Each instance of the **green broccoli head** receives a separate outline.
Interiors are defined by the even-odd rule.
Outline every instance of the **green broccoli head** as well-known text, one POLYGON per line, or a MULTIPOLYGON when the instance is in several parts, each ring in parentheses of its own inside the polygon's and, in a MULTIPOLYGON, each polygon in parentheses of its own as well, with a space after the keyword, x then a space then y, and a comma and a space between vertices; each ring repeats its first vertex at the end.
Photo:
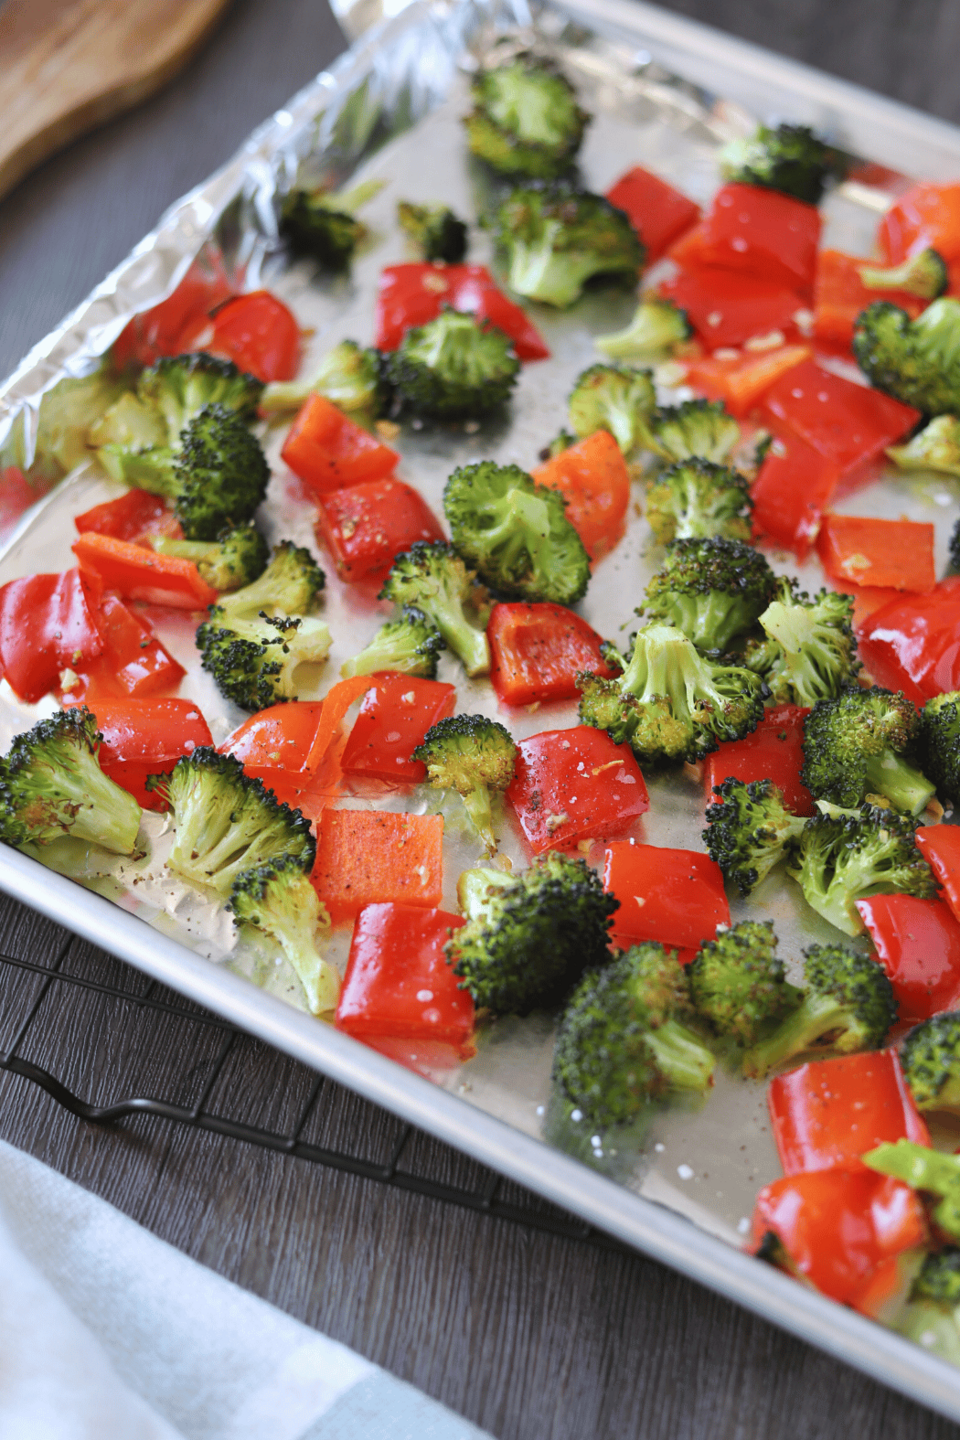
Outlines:
POLYGON ((929 699, 920 715, 919 750, 924 769, 936 787, 937 794, 955 806, 960 805, 960 692, 946 692, 929 699))
POLYGON ((735 636, 752 627, 777 593, 777 578, 763 554, 742 542, 715 537, 676 540, 668 547, 661 570, 649 581, 643 608, 653 621, 680 628, 700 650, 726 652, 735 636))
POLYGON ((720 465, 726 464, 740 440, 741 433, 739 424, 726 410, 722 402, 698 399, 683 402, 679 405, 659 407, 648 422, 646 442, 648 448, 670 464, 698 457, 720 465))
POLYGON ((920 1110, 937 1109, 960 1110, 960 1011, 950 1011, 937 1014, 913 1028, 906 1037, 901 1050, 901 1065, 915 1103, 920 1110))
POLYGON ((766 1026, 780 1018, 799 1003, 802 994, 787 982, 783 963, 776 954, 777 941, 772 922, 744 921, 703 944, 687 971, 691 1000, 696 1011, 708 1020, 718 1034, 731 1037, 741 1046, 753 1045, 766 1026))
POLYGON ((589 557, 578 534, 566 516, 563 498, 557 491, 536 484, 528 473, 513 465, 502 466, 488 460, 457 469, 449 476, 444 493, 444 510, 451 529, 453 545, 487 585, 504 598, 574 605, 582 597, 590 579, 589 557))
POLYGON ((648 521, 657 541, 663 545, 681 539, 703 539, 716 537, 748 543, 752 536, 750 482, 738 470, 697 457, 675 463, 662 471, 648 489, 646 505, 648 521))
POLYGON ((656 407, 656 394, 650 372, 617 365, 596 364, 583 371, 576 380, 568 401, 568 419, 576 437, 585 438, 600 429, 610 431, 626 458, 632 457, 645 444, 645 422, 656 407))
POLYGON ((834 699, 854 680, 860 667, 852 622, 854 600, 852 596, 822 589, 813 599, 797 589, 795 582, 781 578, 777 596, 758 618, 767 638, 765 642, 748 644, 744 663, 763 677, 770 691, 772 703, 813 707, 822 700, 834 699))
POLYGON ((464 120, 470 150, 499 173, 545 180, 563 175, 573 164, 590 117, 579 105, 574 88, 552 61, 524 52, 508 63, 478 72, 471 84, 473 110, 464 120))
POLYGON ((800 1002, 772 1034, 752 1046, 744 1055, 743 1070, 749 1077, 760 1078, 815 1045, 824 1045, 841 1054, 880 1048, 899 1011, 889 979, 879 961, 838 944, 811 946, 805 953, 805 985, 800 1002))
POLYGON ((851 810, 870 796, 882 797, 898 810, 919 815, 936 791, 934 786, 907 758, 916 752, 921 722, 915 708, 902 692, 894 693, 876 686, 864 690, 849 684, 834 698, 819 701, 805 720, 803 765, 800 778, 814 796, 851 810))
POLYGON ((855 901, 877 893, 901 892, 923 898, 935 898, 938 884, 915 842, 916 823, 912 819, 893 810, 865 804, 857 811, 844 810, 820 801, 820 814, 808 819, 801 833, 796 863, 789 873, 798 881, 808 904, 828 921, 852 937, 861 933, 864 927, 855 901))
POLYGON ((430 205, 418 205, 400 200, 397 205, 397 219, 401 227, 419 249, 425 261, 455 264, 463 261, 467 248, 467 226, 448 206, 440 204, 430 205))
POLYGON ((269 560, 269 546, 259 530, 251 522, 223 530, 214 541, 206 542, 174 539, 165 535, 151 537, 152 548, 158 553, 193 560, 205 582, 220 592, 234 591, 251 583, 261 575, 269 560))
POLYGON ((491 868, 467 873, 457 891, 468 904, 466 924, 452 935, 446 951, 463 988, 469 991, 477 1007, 501 1014, 527 1014, 532 1008, 558 1004, 587 967, 600 964, 607 958, 608 927, 619 902, 603 890, 600 878, 584 861, 552 850, 538 857, 526 871, 509 875, 491 868))
POLYGON ((614 360, 652 362, 668 358, 693 335, 693 330, 686 313, 671 299, 650 294, 642 297, 630 324, 623 330, 596 338, 595 343, 597 348, 614 360))
POLYGON ((386 375, 403 409, 414 416, 435 419, 472 418, 482 416, 504 404, 513 390, 520 366, 511 340, 503 331, 468 314, 447 308, 427 324, 407 330, 398 349, 385 358, 386 375))
MULTIPOLYGON (((902 470, 933 470, 937 472, 960 477, 960 420, 957 416, 944 414, 935 416, 903 446, 888 447, 886 454, 902 470)), ((955 541, 951 547, 951 558, 954 569, 959 568, 958 559, 959 550, 955 541)))
POLYGON ((44 846, 65 835, 97 844, 114 853, 131 855, 135 848, 142 811, 134 797, 102 773, 98 759, 101 738, 94 715, 84 707, 71 707, 37 723, 30 731, 17 735, 5 757, 0 760, 0 840, 17 847, 44 846))
POLYGON ((317 847, 307 819, 298 811, 280 802, 260 781, 247 775, 238 759, 204 746, 181 758, 169 775, 151 777, 151 786, 171 808, 175 833, 175 842, 168 861, 169 867, 191 885, 212 888, 225 900, 235 881, 243 872, 290 855, 306 875, 312 868, 317 847))
POLYGON ((221 606, 211 607, 208 620, 197 629, 196 638, 202 667, 212 675, 222 695, 244 710, 255 711, 298 697, 294 672, 303 663, 320 664, 327 658, 332 641, 328 626, 320 620, 266 615, 254 620, 226 615, 221 606))
POLYGON ((634 285, 644 261, 644 247, 627 216, 604 198, 562 181, 549 185, 532 184, 513 190, 501 201, 487 222, 508 261, 508 283, 517 294, 564 309, 577 301, 587 282, 598 276, 623 285, 634 285))
POLYGON ((401 607, 412 606, 421 611, 437 627, 446 643, 462 661, 469 676, 474 677, 488 672, 490 667, 490 650, 485 633, 472 626, 466 616, 464 606, 470 597, 474 576, 452 545, 442 541, 432 542, 417 541, 409 550, 398 555, 379 594, 380 599, 390 600, 401 607))
POLYGON ((772 189, 812 205, 818 205, 829 181, 845 174, 847 162, 842 154, 822 141, 808 126, 781 124, 775 127, 761 125, 751 136, 732 140, 720 151, 719 162, 725 180, 772 189))
POLYGON ((218 615, 226 621, 251 620, 265 612, 269 615, 305 615, 313 608, 325 585, 325 574, 309 551, 288 541, 281 541, 274 549, 269 563, 256 580, 224 597, 218 605, 218 615))
POLYGON ((280 853, 276 858, 242 871, 233 881, 227 906, 233 912, 238 928, 261 931, 277 942, 299 978, 310 1011, 317 1016, 334 1010, 339 997, 340 977, 335 967, 321 956, 316 943, 317 931, 329 929, 330 919, 316 892, 304 867, 302 853, 280 853))
POLYGON ((384 624, 364 650, 341 666, 341 675, 346 677, 392 671, 433 679, 437 673, 439 654, 446 646, 443 636, 431 620, 417 607, 409 605, 403 608, 399 617, 384 624))
POLYGON ((443 719, 430 727, 423 740, 412 752, 412 757, 426 765, 430 782, 435 788, 454 788, 460 795, 475 830, 491 854, 498 848, 493 829, 492 792, 506 791, 514 776, 517 748, 510 734, 502 724, 484 716, 460 714, 443 719))
POLYGON ((712 859, 719 865, 726 879, 736 884, 743 895, 748 895, 778 863, 793 854, 806 821, 785 809, 781 793, 770 780, 747 782, 729 777, 712 790, 720 798, 708 806, 704 815, 709 825, 702 833, 703 842, 712 859))
POLYGON ((375 419, 385 414, 392 398, 392 388, 386 376, 386 357, 375 348, 361 346, 356 342, 348 339, 340 342, 325 356, 312 381, 272 381, 265 387, 259 407, 262 414, 272 416, 298 410, 312 393, 320 393, 346 413, 360 412, 365 417, 375 419))
POLYGON ((899 290, 927 300, 933 300, 948 290, 949 272, 945 261, 938 251, 929 246, 913 255, 909 256, 899 265, 889 267, 861 266, 858 273, 861 282, 866 288, 899 290))
POLYGON ((755 730, 764 712, 764 687, 761 680, 743 668, 718 664, 701 655, 680 629, 654 624, 642 628, 635 637, 631 656, 622 676, 609 680, 585 673, 577 678, 581 691, 580 722, 606 730, 616 743, 629 742, 642 763, 656 765, 674 761, 696 761, 717 748, 720 741, 738 739, 755 730))
POLYGON ((684 1021, 692 1014, 685 975, 674 954, 655 943, 634 946, 608 965, 586 972, 561 1017, 553 1059, 553 1083, 591 1125, 604 1129, 632 1121, 647 1102, 673 1091, 705 1092, 712 1083, 714 1056, 684 1021))
POLYGON ((278 220, 279 229, 294 254, 308 257, 318 262, 324 268, 338 273, 348 269, 358 244, 366 237, 367 229, 354 213, 381 189, 383 181, 364 182, 345 192, 335 192, 328 186, 294 186, 283 199, 278 220))
POLYGON ((945 295, 934 301, 914 320, 901 308, 887 301, 875 301, 858 315, 854 328, 852 347, 861 369, 875 387, 931 416, 960 414, 960 300, 945 295))
POLYGON ((232 411, 248 425, 256 419, 257 409, 264 387, 262 382, 252 375, 241 371, 232 361, 215 357, 202 351, 160 359, 140 375, 137 385, 137 397, 162 417, 166 428, 166 443, 173 446, 189 422, 208 406, 217 405, 232 411))

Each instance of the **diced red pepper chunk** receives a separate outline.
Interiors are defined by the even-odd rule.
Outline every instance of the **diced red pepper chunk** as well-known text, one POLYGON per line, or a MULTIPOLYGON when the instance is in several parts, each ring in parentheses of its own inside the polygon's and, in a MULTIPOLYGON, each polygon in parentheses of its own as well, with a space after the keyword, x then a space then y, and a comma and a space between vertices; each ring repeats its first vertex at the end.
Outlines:
POLYGON ((704 219, 680 238, 670 249, 670 256, 683 266, 715 267, 742 272, 761 280, 777 282, 806 295, 812 291, 822 218, 816 207, 768 189, 733 182, 719 188, 704 219))
POLYGON ((817 550, 825 569, 835 578, 870 587, 887 587, 902 591, 930 592, 936 584, 933 524, 828 513, 823 516, 817 539, 817 550))
POLYGON ((297 321, 287 306, 269 291, 263 289, 234 297, 219 307, 211 318, 200 316, 188 325, 181 338, 184 349, 198 349, 231 360, 243 371, 264 382, 289 381, 296 376, 300 359, 300 333, 297 321))
POLYGON ((373 676, 340 761, 344 773, 357 774, 392 782, 416 783, 426 779, 427 769, 423 761, 412 759, 412 752, 433 725, 453 714, 456 704, 456 691, 454 685, 393 672, 383 672, 373 676))
POLYGON ((506 602, 493 606, 487 631, 491 652, 491 681, 501 702, 512 705, 574 699, 578 695, 577 674, 587 671, 611 679, 613 674, 601 655, 601 637, 577 614, 563 606, 549 602, 506 602))
POLYGON ((218 592, 204 581, 193 561, 157 553, 144 547, 100 533, 84 532, 72 547, 86 581, 96 592, 113 591, 125 599, 189 610, 201 610, 216 602, 218 592))
POLYGON ((323 702, 291 701, 269 707, 249 717, 218 747, 221 754, 232 754, 242 763, 247 774, 259 779, 279 797, 287 802, 287 793, 302 783, 306 763, 318 729, 324 706, 323 702))
POLYGON ((0 541, 4 541, 17 525, 25 512, 49 487, 47 483, 30 482, 18 466, 8 466, 0 469, 0 541))
POLYGON ((837 465, 797 436, 788 433, 776 437, 767 453, 751 491, 754 503, 753 522, 755 534, 792 550, 800 560, 807 555, 819 529, 822 513, 833 497, 840 479, 840 471, 837 465))
POLYGON ((960 921, 960 827, 949 825, 922 826, 916 833, 917 844, 943 890, 943 897, 956 919, 960 921))
POLYGON ((857 901, 856 907, 874 944, 876 955, 891 981, 902 1021, 919 1021, 945 1010, 960 1008, 960 924, 943 900, 921 898, 904 894, 881 894, 857 901))
POLYGON ((175 356, 188 348, 183 342, 184 331, 200 317, 204 316, 235 292, 235 286, 227 276, 219 250, 207 243, 171 296, 152 308, 133 317, 113 346, 111 356, 114 367, 119 371, 132 367, 149 366, 163 356, 175 356))
POLYGON ((954 576, 942 581, 929 593, 904 595, 879 608, 859 626, 857 632, 861 657, 876 683, 894 690, 902 689, 919 707, 936 694, 960 689, 960 577, 954 576))
POLYGON ((685 950, 698 948, 704 940, 715 938, 718 925, 730 926, 730 913, 720 868, 709 856, 698 852, 639 844, 628 841, 613 841, 605 850, 604 888, 621 902, 613 918, 611 941, 623 949, 644 939, 685 950))
POLYGON ((921 182, 896 199, 879 223, 878 238, 882 253, 890 264, 898 264, 909 256, 929 247, 935 248, 948 262, 960 259, 960 183, 938 184, 931 182, 921 182))
POLYGON ((324 396, 314 392, 307 399, 295 419, 281 452, 282 459, 296 475, 320 495, 362 482, 380 478, 392 472, 399 459, 398 454, 354 422, 324 396))
POLYGON ((707 399, 722 400, 729 411, 739 418, 746 416, 778 379, 810 356, 810 347, 806 345, 791 345, 758 352, 747 350, 728 358, 712 356, 687 363, 686 382, 707 399))
POLYGON ((913 319, 925 308, 926 302, 902 291, 866 287, 860 278, 860 269, 875 262, 834 250, 827 249, 819 251, 814 296, 814 334, 821 343, 848 351, 852 341, 854 322, 861 311, 876 300, 888 300, 905 309, 913 319))
POLYGON ((511 337, 518 358, 523 361, 547 358, 550 352, 539 333, 522 308, 502 294, 485 266, 409 263, 385 267, 379 281, 376 308, 376 347, 381 350, 396 350, 408 329, 420 326, 435 318, 445 306, 474 315, 478 321, 487 321, 511 337))
POLYGON ((142 699, 175 689, 185 673, 184 669, 167 651, 148 625, 114 594, 105 594, 95 614, 104 649, 98 657, 71 667, 77 675, 77 681, 64 696, 64 702, 82 700, 90 704, 99 699, 118 699, 125 696, 142 699))
POLYGON ((591 559, 596 559, 611 549, 622 536, 630 495, 630 477, 624 457, 612 435, 607 430, 599 430, 560 453, 532 472, 535 483, 560 491, 567 503, 567 517, 577 531, 591 559))
POLYGON ((162 498, 141 490, 132 489, 115 499, 98 505, 73 518, 77 533, 95 532, 133 543, 139 543, 150 534, 167 535, 182 539, 182 529, 162 498))
POLYGON ((316 528, 317 539, 332 554, 339 577, 347 582, 384 577, 397 555, 419 540, 431 542, 445 539, 442 527, 418 492, 393 476, 388 476, 318 495, 319 513, 316 528))
POLYGON ((74 568, 58 574, 36 574, 8 582, 0 588, 0 670, 20 700, 33 704, 58 686, 62 670, 74 670, 94 660, 103 651, 103 641, 89 594, 79 571, 74 568))
POLYGON ((586 725, 534 735, 519 741, 515 776, 506 793, 534 853, 571 846, 581 840, 603 838, 619 833, 650 807, 645 782, 629 745, 616 745, 605 732, 586 725))
POLYGON ((749 341, 779 335, 780 346, 803 335, 796 317, 806 320, 807 304, 803 296, 790 286, 732 270, 699 268, 684 270, 657 286, 657 293, 674 301, 685 313, 697 337, 709 351, 742 346, 749 341))
POLYGON ((436 909, 442 897, 442 858, 443 816, 325 808, 319 822, 317 856, 311 879, 334 924, 355 917, 366 904, 392 901, 436 909))
POLYGON ((729 777, 748 783, 769 780, 780 790, 785 807, 797 816, 809 816, 815 813, 814 798, 800 780, 800 771, 804 762, 803 745, 804 720, 809 710, 802 707, 784 705, 769 709, 755 731, 740 740, 724 743, 707 757, 704 766, 707 803, 714 802, 713 788, 729 777))
POLYGON ((606 193, 606 198, 616 207, 624 211, 641 238, 646 250, 646 264, 651 265, 665 253, 670 244, 698 220, 701 210, 693 201, 658 176, 641 166, 634 166, 618 179, 606 193))
POLYGON ((167 808, 156 792, 146 790, 147 776, 170 772, 181 756, 190 755, 197 746, 213 744, 209 728, 197 705, 188 700, 167 698, 111 700, 100 697, 89 703, 103 738, 98 757, 103 772, 135 797, 144 808, 160 810, 167 808))

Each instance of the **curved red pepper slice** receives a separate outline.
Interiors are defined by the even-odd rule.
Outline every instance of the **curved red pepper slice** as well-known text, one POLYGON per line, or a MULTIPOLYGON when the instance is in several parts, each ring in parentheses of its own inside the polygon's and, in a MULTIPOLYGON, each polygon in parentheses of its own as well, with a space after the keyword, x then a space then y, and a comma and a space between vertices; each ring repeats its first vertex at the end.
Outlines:
POLYGON ((944 901, 901 894, 880 894, 855 903, 873 942, 877 957, 891 980, 902 1020, 917 1021, 929 1018, 938 1012, 960 1008, 960 924, 944 901))
POLYGON ((431 726, 452 715, 456 705, 456 690, 453 685, 394 672, 382 672, 368 678, 370 684, 339 762, 344 773, 360 774, 390 782, 415 783, 426 779, 427 769, 423 762, 412 758, 412 750, 422 742, 431 726))
POLYGON ((126 599, 190 610, 201 610, 216 602, 218 592, 203 580, 194 562, 177 557, 161 555, 147 548, 93 531, 82 534, 72 547, 84 577, 96 591, 112 590, 126 599))
POLYGON ((859 626, 857 632, 861 656, 871 675, 879 684, 895 690, 901 689, 920 707, 935 694, 960 689, 960 575, 942 581, 928 594, 904 595, 877 609, 859 626))
POLYGON ((103 739, 98 756, 102 771, 135 797, 143 807, 158 810, 167 808, 155 792, 146 790, 147 776, 170 771, 181 756, 191 754, 197 745, 212 745, 212 738, 205 720, 196 704, 188 700, 171 698, 111 700, 99 698, 90 704, 103 739))
POLYGON ((916 833, 918 847, 930 866, 942 888, 944 897, 955 917, 960 921, 960 827, 949 825, 922 826, 916 833))
POLYGON ((33 704, 58 686, 61 672, 66 669, 77 670, 101 654, 103 642, 80 571, 75 568, 59 574, 37 574, 8 582, 0 588, 0 669, 20 700, 33 704))

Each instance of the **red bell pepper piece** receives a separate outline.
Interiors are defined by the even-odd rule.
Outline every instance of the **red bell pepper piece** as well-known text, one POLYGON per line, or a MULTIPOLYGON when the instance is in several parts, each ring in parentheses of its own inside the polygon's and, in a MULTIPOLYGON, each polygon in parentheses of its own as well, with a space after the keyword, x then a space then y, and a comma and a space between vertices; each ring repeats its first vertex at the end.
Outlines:
POLYGON ((718 925, 730 926, 730 914, 720 868, 709 856, 696 852, 638 844, 631 841, 613 841, 605 850, 604 887, 621 902, 613 920, 612 943, 623 948, 646 939, 684 950, 697 948, 705 940, 715 938, 718 925))
POLYGON ((371 682, 339 762, 344 773, 363 775, 391 782, 417 783, 426 779, 427 769, 423 761, 411 759, 413 749, 422 742, 430 727, 453 713, 456 706, 456 690, 453 685, 393 672, 385 672, 368 678, 371 682))
POLYGON ((883 217, 877 230, 880 248, 888 263, 895 264, 928 247, 934 247, 948 262, 960 260, 960 183, 940 184, 922 181, 897 199, 883 217))
POLYGON ((135 797, 143 807, 158 810, 166 809, 156 792, 148 791, 145 783, 148 776, 169 772, 181 756, 192 754, 197 745, 212 745, 212 738, 204 717, 193 702, 182 699, 133 699, 113 700, 98 698, 90 705, 103 738, 98 757, 103 772, 135 797))
POLYGON ((79 570, 75 568, 60 574, 37 574, 8 582, 0 588, 0 669, 20 700, 33 704, 59 685, 60 673, 66 669, 75 670, 99 656, 104 644, 79 570))
POLYGON ((703 221, 688 231, 670 248, 670 256, 683 266, 714 267, 738 271, 762 280, 775 282, 807 295, 812 291, 822 217, 816 207, 768 189, 730 182, 718 190, 703 221))
POLYGON ((734 356, 723 358, 717 355, 691 361, 687 365, 686 382, 707 399, 723 401, 727 409, 737 417, 745 417, 778 379, 810 356, 810 347, 806 345, 790 345, 757 352, 746 350, 734 356))
POLYGON ((269 291, 263 289, 233 297, 219 307, 211 317, 200 316, 187 326, 180 339, 185 350, 197 349, 231 360, 242 370, 264 382, 293 380, 297 372, 300 359, 300 332, 296 320, 288 307, 269 291))
POLYGON ((753 1217, 753 1240, 758 1246, 770 1231, 778 1238, 795 1270, 823 1294, 871 1314, 875 1303, 895 1288, 897 1257, 923 1246, 929 1238, 922 1204, 916 1192, 901 1181, 863 1169, 849 1170, 836 1168, 787 1176, 764 1187, 758 1194, 753 1217))
POLYGON ((160 534, 182 539, 182 530, 175 517, 161 498, 142 490, 132 489, 114 500, 102 503, 73 518, 77 533, 95 532, 133 543, 141 543, 147 535, 160 534))
POLYGON ((324 707, 322 702, 305 702, 291 701, 269 707, 249 717, 218 747, 221 754, 232 754, 243 764, 246 773, 262 780, 268 788, 274 789, 285 781, 302 778, 324 707))
POLYGON ((185 674, 184 668, 169 654, 150 628, 115 595, 108 594, 103 597, 94 615, 103 643, 103 650, 98 658, 71 667, 77 675, 77 682, 64 696, 64 703, 82 700, 91 703, 98 698, 117 699, 125 697, 146 698, 174 688, 185 674))
POLYGON ((855 321, 860 312, 875 300, 888 300, 904 309, 913 319, 925 308, 926 302, 902 291, 866 287, 860 278, 860 269, 875 262, 834 250, 827 249, 819 251, 814 296, 814 334, 821 343, 844 350, 850 349, 855 321))
POLYGON ((807 555, 819 529, 822 513, 834 495, 840 479, 840 470, 836 464, 797 436, 787 433, 775 438, 761 466, 758 476, 751 489, 754 504, 753 523, 755 535, 766 537, 792 551, 802 560, 807 555))
POLYGON ((861 656, 871 675, 879 684, 895 690, 901 689, 919 707, 936 694, 960 689, 960 577, 954 576, 942 581, 929 593, 904 595, 879 608, 859 626, 857 632, 861 656))
POLYGON ((960 924, 943 900, 920 898, 904 894, 883 894, 857 901, 856 907, 874 944, 876 955, 891 981, 902 1021, 920 1021, 942 1011, 960 1008, 960 924))
POLYGON ((45 491, 46 486, 30 483, 20 468, 15 466, 0 468, 0 541, 4 541, 13 530, 25 512, 45 491))
POLYGON ((362 909, 356 923, 334 1025, 369 1045, 387 1037, 449 1045, 463 1058, 474 1052, 470 1042, 475 1026, 474 1004, 468 992, 459 988, 457 978, 446 958, 445 946, 451 932, 465 924, 464 918, 438 909, 395 903, 373 903, 362 909))
POLYGON ((924 826, 915 833, 918 847, 930 866, 943 891, 943 896, 955 918, 960 921, 960 828, 946 825, 924 826))
POLYGON ((512 338, 517 357, 523 361, 548 358, 550 352, 538 331, 521 307, 508 299, 496 285, 486 267, 478 265, 443 265, 408 263, 385 267, 380 277, 376 306, 376 348, 383 350, 396 350, 408 329, 422 325, 435 318, 444 306, 475 315, 478 321, 486 320, 512 338))
POLYGON ((536 483, 560 491, 567 503, 567 517, 577 531, 591 559, 596 559, 614 547, 622 535, 630 497, 630 477, 624 457, 612 435, 607 430, 599 430, 560 453, 531 473, 536 483))
POLYGON ((234 293, 235 287, 227 276, 220 253, 209 245, 201 251, 172 295, 152 308, 133 317, 113 346, 111 356, 115 368, 121 371, 130 367, 149 366, 161 357, 177 355, 187 348, 181 338, 188 325, 207 314, 217 305, 234 293))
POLYGON ((704 769, 707 802, 712 804, 714 787, 731 777, 747 783, 769 780, 780 790, 785 807, 797 816, 809 816, 815 813, 814 798, 800 780, 800 771, 804 762, 803 745, 804 720, 809 710, 802 707, 784 705, 769 709, 755 731, 740 740, 723 744, 706 758, 704 769))
POLYGON ((325 808, 318 824, 318 844, 316 860, 311 878, 334 923, 355 917, 365 905, 388 901, 436 909, 442 897, 442 858, 443 816, 325 808))
POLYGON ((672 242, 698 221, 701 209, 694 202, 656 175, 640 166, 634 166, 618 179, 606 193, 608 202, 626 213, 632 225, 641 237, 646 250, 646 262, 649 267, 664 254, 672 242))
POLYGON ((491 653, 491 681, 500 700, 508 705, 524 705, 536 702, 575 699, 578 693, 577 675, 584 670, 611 679, 614 673, 601 656, 601 637, 579 616, 564 606, 548 602, 506 602, 493 606, 487 630, 491 653))
POLYGON ((808 313, 804 297, 788 285, 731 270, 699 268, 681 271, 657 286, 657 293, 674 301, 686 314, 697 337, 708 350, 739 347, 752 340, 778 335, 780 345, 803 336, 796 316, 805 321, 808 313))
POLYGON ((884 587, 913 592, 930 592, 936 584, 933 524, 827 513, 823 516, 817 539, 817 550, 825 570, 836 579, 870 587, 884 587))
POLYGON ((515 775, 506 793, 534 853, 571 846, 581 840, 605 837, 622 832, 629 823, 650 808, 645 782, 629 745, 616 745, 605 732, 587 725, 533 735, 518 742, 515 775))
POLYGON ((203 580, 194 562, 176 557, 161 555, 144 547, 97 532, 86 532, 72 545, 82 573, 92 588, 100 593, 106 590, 114 591, 125 599, 189 610, 201 610, 216 602, 218 592, 203 580))
POLYGON ((346 582, 385 577, 397 554, 408 549, 416 540, 435 541, 446 539, 442 527, 418 492, 392 475, 318 495, 319 513, 316 528, 317 541, 324 545, 333 557, 338 575, 346 582))
POLYGON ((894 1049, 835 1056, 810 1062, 772 1080, 767 1093, 773 1134, 785 1175, 840 1167, 860 1169, 860 1156, 881 1143, 905 1138, 923 1145, 930 1145, 929 1133, 914 1104, 894 1049))
POLYGON ((379 478, 391 472, 399 460, 398 454, 352 421, 327 398, 314 391, 307 399, 295 419, 281 452, 282 459, 303 481, 322 494, 362 482, 379 478))

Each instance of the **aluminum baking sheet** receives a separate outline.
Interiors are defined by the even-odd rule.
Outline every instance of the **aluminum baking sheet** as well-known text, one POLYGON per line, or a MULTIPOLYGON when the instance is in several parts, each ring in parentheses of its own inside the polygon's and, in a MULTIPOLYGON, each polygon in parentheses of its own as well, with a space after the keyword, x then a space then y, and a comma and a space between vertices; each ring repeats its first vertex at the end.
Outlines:
MULTIPOLYGON (((130 316, 168 294, 202 245, 214 245, 234 274, 275 289, 313 332, 303 374, 341 337, 372 338, 372 296, 381 265, 409 258, 392 218, 396 199, 446 199, 465 215, 483 212, 485 179, 465 158, 461 127, 470 70, 500 36, 531 35, 560 55, 594 115, 580 163, 588 185, 601 191, 631 163, 645 163, 703 202, 717 186, 716 148, 731 134, 773 114, 814 124, 842 146, 887 165, 945 177, 960 167, 960 134, 944 125, 646 6, 604 0, 541 8, 534 23, 522 4, 470 0, 453 6, 417 4, 373 33, 258 131, 236 159, 182 202, 69 320, 30 355, 0 394, 0 457, 25 466, 41 491, 81 452, 70 434, 50 434, 41 397, 67 376, 77 388, 130 316), (349 281, 320 279, 308 263, 288 264, 276 241, 274 202, 300 166, 335 180, 381 178, 385 188, 364 213, 373 234, 349 281)), ((767 1128, 764 1090, 722 1070, 706 1103, 657 1109, 631 1130, 604 1140, 550 1108, 551 1024, 546 1017, 501 1020, 484 1031, 476 1059, 423 1080, 301 1013, 295 980, 268 950, 237 945, 224 912, 178 884, 161 867, 169 838, 163 819, 148 815, 148 858, 126 865, 89 851, 87 890, 7 849, 0 849, 0 886, 278 1046, 601 1226, 924 1401, 960 1419, 960 1375, 914 1346, 761 1266, 739 1251, 757 1188, 781 1173, 767 1128)), ((565 314, 535 309, 554 359, 525 367, 508 422, 402 431, 402 470, 440 514, 442 485, 452 467, 485 456, 531 468, 540 448, 561 426, 571 381, 596 355, 592 337, 624 324, 632 303, 621 294, 596 292, 565 314)), ((0 560, 0 581, 69 561, 73 514, 118 491, 82 462, 25 519, 0 560)), ((621 545, 600 564, 582 610, 598 630, 614 639, 631 621, 650 570, 649 531, 635 516, 621 545)), ((651 782, 651 810, 633 833, 652 843, 700 848, 703 790, 681 774, 651 782)), ((942 567, 953 488, 930 476, 888 480, 842 502, 841 508, 922 519, 938 516, 942 567)), ((330 660, 304 687, 304 699, 325 693, 343 660, 369 638, 383 617, 375 603, 329 576, 324 612, 336 640, 330 660)), ((453 908, 456 875, 479 857, 457 808, 430 792, 363 788, 344 798, 347 805, 445 811, 447 903, 453 908)), ((798 958, 801 942, 835 936, 779 878, 733 912, 773 917, 785 956, 798 958)), ((242 719, 197 669, 189 621, 155 614, 158 634, 191 671, 182 691, 200 704, 218 742, 242 719)), ((888 194, 848 184, 826 202, 826 242, 864 253, 888 194)), ((278 460, 282 429, 265 435, 274 473, 265 519, 270 535, 312 544, 312 510, 278 460)), ((575 723, 574 706, 548 706, 508 716, 517 737, 575 723)), ((458 682, 460 710, 498 713, 489 685, 467 683, 447 656, 440 677, 458 682)), ((0 744, 36 717, 3 687, 0 697, 0 744)), ((518 836, 505 820, 503 852, 525 864, 518 836)), ((492 260, 482 232, 473 232, 472 261, 492 260)), ((345 960, 347 935, 332 941, 331 958, 345 960)), ((800 577, 817 587, 820 573, 812 564, 800 577)), ((772 557, 776 568, 795 573, 790 557, 772 557)))

